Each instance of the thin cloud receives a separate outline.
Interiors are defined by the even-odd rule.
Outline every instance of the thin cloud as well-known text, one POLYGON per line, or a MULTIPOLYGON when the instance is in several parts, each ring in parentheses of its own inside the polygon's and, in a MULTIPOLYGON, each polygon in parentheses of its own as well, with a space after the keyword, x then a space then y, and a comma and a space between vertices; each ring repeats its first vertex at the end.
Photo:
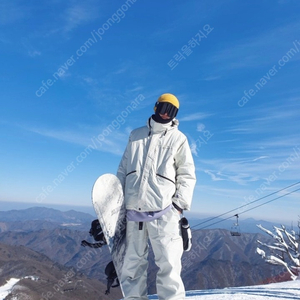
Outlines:
POLYGON ((22 44, 23 46, 26 50, 28 55, 33 58, 37 56, 40 56, 41 54, 41 52, 34 48, 30 41, 28 40, 30 39, 24 38, 22 40, 22 44))
POLYGON ((204 170, 204 173, 208 174, 211 177, 212 181, 225 181, 232 182, 236 183, 240 185, 245 185, 250 182, 257 181, 258 179, 258 177, 257 176, 253 176, 250 174, 243 172, 231 173, 227 173, 217 170, 204 170))
POLYGON ((208 76, 201 80, 206 81, 213 81, 221 79, 221 76, 220 75, 216 76, 210 75, 212 76, 208 76))
POLYGON ((216 174, 214 171, 208 170, 203 171, 210 176, 213 181, 218 181, 225 180, 224 176, 219 176, 221 175, 220 172, 216 172, 216 174))
POLYGON ((211 116, 213 114, 199 113, 193 113, 195 114, 191 114, 187 116, 181 117, 180 120, 181 122, 190 121, 200 120, 205 119, 211 116))
POLYGON ((92 0, 91 1, 87 1, 83 3, 82 2, 78 2, 74 4, 66 9, 63 15, 63 20, 65 20, 65 25, 64 23, 63 31, 66 33, 70 32, 75 29, 79 26, 94 20, 98 17, 97 6, 96 2, 92 0))
POLYGON ((19 5, 17 2, 13 1, 1 1, 0 4, 0 25, 9 25, 18 22, 22 21, 28 14, 29 13, 29 9, 27 5, 19 5))
POLYGON ((269 158, 269 156, 259 156, 261 157, 254 158, 252 161, 254 162, 260 160, 269 158))
MULTIPOLYGON (((253 37, 241 40, 239 42, 235 41, 235 44, 221 51, 217 52, 207 59, 206 63, 217 65, 217 70, 222 71, 246 68, 254 68, 269 64, 274 64, 293 47, 293 42, 295 39, 294 35, 290 35, 300 26, 300 22, 293 22, 283 27, 279 27, 266 31, 262 31, 262 33, 253 37), (260 55, 260 53, 266 53, 269 55, 260 55), (278 40, 280 40, 281 44, 278 44, 278 40)), ((299 60, 300 56, 295 56, 293 59, 299 60)))
POLYGON ((277 103, 273 103, 264 107, 258 107, 254 110, 248 109, 245 106, 245 110, 240 112, 240 119, 235 122, 234 126, 229 127, 225 130, 223 132, 238 134, 253 134, 272 133, 275 131, 277 132, 277 136, 282 135, 284 139, 291 134, 292 131, 290 125, 293 120, 295 121, 292 129, 298 126, 299 110, 300 106, 298 101, 291 100, 287 99, 279 99, 277 103), (288 119, 291 122, 287 122, 288 119))
POLYGON ((210 176, 211 180, 216 181, 222 181, 234 182, 240 185, 247 185, 251 182, 258 182, 257 186, 271 178, 283 180, 297 180, 299 177, 300 149, 299 142, 297 145, 296 140, 285 145, 284 146, 284 141, 278 139, 277 144, 269 144, 265 147, 262 147, 259 142, 246 144, 241 145, 239 149, 230 153, 227 152, 229 156, 224 156, 218 159, 204 160, 198 160, 203 172, 210 176))
POLYGON ((95 150, 104 152, 108 152, 117 155, 122 155, 124 148, 124 143, 128 140, 128 135, 116 130, 112 132, 108 131, 107 127, 103 128, 85 128, 83 132, 64 130, 45 129, 41 128, 27 127, 26 130, 40 135, 46 137, 51 138, 65 142, 74 144, 79 145, 91 152, 95 150))

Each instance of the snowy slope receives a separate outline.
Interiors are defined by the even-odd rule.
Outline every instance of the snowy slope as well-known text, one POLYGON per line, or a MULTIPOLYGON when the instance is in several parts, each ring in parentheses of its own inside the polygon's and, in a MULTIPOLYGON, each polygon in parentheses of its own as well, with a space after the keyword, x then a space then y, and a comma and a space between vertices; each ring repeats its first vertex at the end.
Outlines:
MULTIPOLYGON (((298 281, 294 281, 279 283, 275 283, 266 285, 235 288, 220 289, 197 291, 190 291, 186 293, 188 300, 240 300, 269 300, 300 299, 300 280, 296 280, 298 281)), ((149 299, 158 299, 157 296, 150 296, 149 299)))
MULTIPOLYGON (((191 291, 187 292, 187 299, 190 300, 254 300, 263 300, 296 299, 300 299, 300 280, 295 280, 297 281, 292 281, 265 285, 234 288, 219 289, 198 291, 191 291)), ((13 287, 20 279, 11 278, 4 286, 0 287, 0 300, 4 300, 7 295, 9 294, 13 287)), ((158 299, 156 295, 152 295, 154 296, 149 296, 149 299, 158 299)))
POLYGON ((4 285, 5 286, 0 287, 0 300, 6 299, 5 298, 11 291, 13 287, 20 279, 12 278, 4 285))
MULTIPOLYGON (((11 279, 7 281, 5 285, 1 286, 0 287, 0 300, 4 300, 6 296, 8 296, 11 292, 13 288, 21 279, 13 278, 11 278, 11 279)), ((37 280, 38 278, 34 276, 27 276, 22 278, 26 279, 37 280)), ((22 299, 15 298, 15 297, 11 300, 20 300, 22 299)), ((21 298, 24 299, 24 297, 21 298)))

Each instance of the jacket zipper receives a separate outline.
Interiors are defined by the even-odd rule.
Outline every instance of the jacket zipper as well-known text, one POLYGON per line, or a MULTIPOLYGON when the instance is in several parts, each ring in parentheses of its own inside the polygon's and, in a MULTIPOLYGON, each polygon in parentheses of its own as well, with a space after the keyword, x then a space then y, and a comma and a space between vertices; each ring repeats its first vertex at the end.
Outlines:
POLYGON ((173 183, 174 184, 176 183, 170 179, 159 174, 156 174, 156 175, 169 181, 173 183))

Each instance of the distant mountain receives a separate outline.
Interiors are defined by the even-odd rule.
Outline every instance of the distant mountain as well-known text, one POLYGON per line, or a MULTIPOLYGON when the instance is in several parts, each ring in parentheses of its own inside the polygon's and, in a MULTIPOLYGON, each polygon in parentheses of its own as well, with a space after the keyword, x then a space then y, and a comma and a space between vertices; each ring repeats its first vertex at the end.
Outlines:
POLYGON ((92 249, 81 246, 81 242, 83 239, 93 242, 92 238, 90 238, 88 231, 83 232, 64 228, 56 228, 51 230, 43 230, 23 232, 17 231, 7 231, 3 233, 0 233, 0 242, 10 245, 22 245, 34 250, 45 255, 54 261, 62 265, 73 267, 87 275, 100 280, 106 283, 106 276, 104 272, 106 266, 110 260, 110 256, 107 246, 100 249, 92 249))
MULTIPOLYGON (((97 280, 88 278, 79 271, 74 268, 64 267, 52 261, 44 255, 29 249, 23 246, 12 246, 0 243, 0 286, 4 285, 6 281, 12 278, 21 278, 17 285, 15 285, 12 291, 12 295, 6 297, 5 299, 23 299, 38 300, 42 299, 65 300, 80 300, 84 299, 95 300, 103 300, 108 298, 104 294, 106 286, 97 280)), ((111 290, 110 299, 120 299, 122 296, 119 288, 111 290)))
POLYGON ((59 223, 67 223, 76 224, 80 223, 89 222, 90 220, 96 218, 91 215, 86 213, 78 212, 74 210, 70 210, 65 212, 60 211, 55 209, 42 207, 33 207, 28 209, 20 210, 0 211, 0 222, 19 222, 31 220, 39 220, 52 222, 59 223))
MULTIPOLYGON (((60 227, 64 227, 60 225, 62 224, 60 223, 53 222, 38 220, 29 220, 27 221, 22 221, 4 222, 0 222, 0 234, 1 232, 14 231, 23 231, 21 232, 37 231, 43 229, 51 230, 60 227)), ((78 229, 82 227, 82 223, 81 225, 77 225, 76 228, 78 229)), ((86 228, 88 225, 88 223, 85 223, 84 227, 86 228)), ((71 227, 75 228, 75 225, 71 227)), ((69 227, 71 226, 67 226, 65 227, 69 227)))
MULTIPOLYGON (((72 211, 63 212, 46 208, 32 208, 21 211, 10 211, 0 214, 0 242, 10 245, 23 245, 48 257, 52 260, 65 266, 72 267, 90 277, 106 282, 106 277, 104 273, 105 267, 111 258, 106 246, 99 249, 84 248, 80 244, 83 239, 93 242, 89 234, 90 222, 95 218, 91 215, 72 211), (9 218, 10 222, 2 221, 9 218)), ((233 238, 230 234, 230 223, 227 223, 229 230, 221 229, 193 229, 193 246, 191 251, 184 254, 182 261, 183 265, 182 275, 187 289, 196 289, 219 288, 231 286, 240 286, 258 284, 265 282, 277 275, 283 270, 279 267, 267 265, 255 252, 257 245, 256 240, 268 241, 269 237, 261 233, 246 233, 244 225, 248 222, 247 227, 254 226, 256 231, 261 232, 256 228, 256 224, 261 223, 266 227, 274 225, 249 219, 241 221, 241 228, 242 236, 233 238)), ((149 293, 155 293, 155 275, 157 271, 152 253, 150 256, 149 283, 150 288, 149 293)), ((202 220, 190 218, 191 226, 199 224, 202 220)), ((227 222, 218 224, 223 226, 227 222)))
POLYGON ((83 231, 88 231, 90 227, 91 222, 95 219, 95 217, 87 213, 78 212, 74 210, 71 210, 64 212, 55 209, 40 207, 33 207, 28 209, 20 210, 0 211, 0 232, 11 231, 37 231, 43 229, 52 230, 56 228, 60 227, 83 231))
MULTIPOLYGON (((90 225, 91 221, 95 219, 95 216, 87 213, 79 212, 74 210, 70 210, 63 212, 57 209, 42 207, 33 207, 25 209, 19 210, 0 211, 0 233, 8 230, 13 231, 18 230, 29 231, 43 229, 53 229, 60 225, 70 229, 85 231, 90 225), (14 222, 21 222, 21 227, 20 224, 14 222)), ((235 220, 234 216, 231 220, 226 220, 219 218, 201 218, 195 214, 191 213, 187 213, 187 214, 191 227, 196 230, 201 229, 225 229, 230 230, 235 220)), ((239 226, 242 233, 262 233, 262 231, 255 225, 260 224, 266 228, 272 230, 273 225, 281 225, 261 220, 256 220, 252 218, 244 219, 240 218, 239 226)), ((286 225, 287 229, 290 225, 286 225)))
POLYGON ((23 210, 34 207, 44 207, 54 209, 61 211, 69 211, 74 209, 75 210, 79 212, 84 212, 92 215, 95 216, 95 211, 92 205, 86 206, 79 206, 59 204, 54 204, 40 203, 34 202, 30 203, 26 202, 20 202, 4 201, 0 201, 0 206, 2 211, 19 210, 23 210))
MULTIPOLYGON (((260 234, 244 234, 239 237, 232 237, 229 231, 217 229, 210 230, 201 230, 193 232, 193 246, 190 252, 185 252, 182 260, 183 264, 183 270, 182 275, 187 289, 197 289, 220 288, 231 286, 241 286, 261 283, 277 275, 281 272, 281 268, 268 265, 255 253, 257 239, 267 242, 268 238, 260 234)), ((106 246, 99 249, 93 249, 80 246, 81 239, 89 239, 88 233, 62 228, 57 228, 52 230, 43 230, 27 232, 6 232, 0 234, 0 242, 11 245, 24 245, 47 256, 52 260, 66 266, 72 267, 90 277, 96 278, 105 283, 106 277, 104 273, 105 267, 110 260, 110 255, 106 246)), ((149 293, 155 293, 155 274, 157 271, 154 261, 153 254, 150 255, 149 286, 150 286, 149 293)))
POLYGON ((257 239, 267 242, 270 239, 264 235, 247 233, 243 234, 239 237, 235 237, 231 236, 229 231, 218 229, 212 230, 210 229, 197 231, 193 233, 193 246, 190 252, 184 253, 183 260, 183 278, 189 289, 199 289, 222 288, 232 286, 241 286, 259 284, 275 276, 283 271, 283 268, 272 266, 265 263, 256 253, 257 239))

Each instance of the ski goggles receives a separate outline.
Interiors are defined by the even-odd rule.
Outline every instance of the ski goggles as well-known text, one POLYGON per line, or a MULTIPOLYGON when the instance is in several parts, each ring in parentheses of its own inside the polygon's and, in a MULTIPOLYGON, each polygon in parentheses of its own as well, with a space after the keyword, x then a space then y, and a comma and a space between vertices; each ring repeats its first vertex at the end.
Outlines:
POLYGON ((166 102, 159 102, 156 104, 156 108, 155 112, 159 114, 165 115, 167 112, 167 114, 172 120, 175 116, 176 117, 178 110, 179 109, 170 103, 166 102))

